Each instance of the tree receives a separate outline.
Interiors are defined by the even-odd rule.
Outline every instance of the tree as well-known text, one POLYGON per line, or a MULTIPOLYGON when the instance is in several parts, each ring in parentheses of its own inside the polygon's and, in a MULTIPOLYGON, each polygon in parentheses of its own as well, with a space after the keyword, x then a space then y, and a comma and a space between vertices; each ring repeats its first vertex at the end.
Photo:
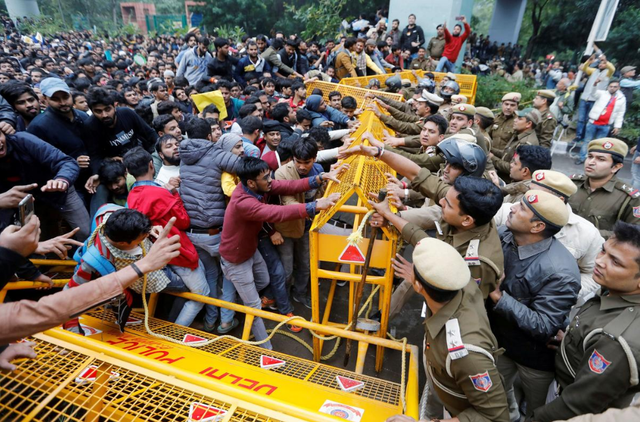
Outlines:
POLYGON ((528 40, 527 45, 525 56, 526 60, 530 58, 533 52, 533 49, 539 34, 543 19, 543 13, 546 7, 550 0, 533 0, 531 3, 531 17, 532 33, 528 40))

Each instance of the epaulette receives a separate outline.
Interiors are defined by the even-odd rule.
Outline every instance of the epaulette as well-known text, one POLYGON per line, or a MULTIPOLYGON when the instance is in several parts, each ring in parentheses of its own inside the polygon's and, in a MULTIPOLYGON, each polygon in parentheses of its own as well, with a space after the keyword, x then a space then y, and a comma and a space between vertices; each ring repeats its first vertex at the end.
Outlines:
POLYGON ((547 120, 555 119, 555 118, 552 113, 548 113, 547 118, 547 120))
POLYGON ((570 177, 571 180, 575 180, 582 181, 586 180, 586 175, 582 174, 572 174, 570 177))
POLYGON ((621 181, 619 181, 615 184, 615 188, 616 188, 624 192, 634 199, 640 197, 640 191, 625 183, 621 181))

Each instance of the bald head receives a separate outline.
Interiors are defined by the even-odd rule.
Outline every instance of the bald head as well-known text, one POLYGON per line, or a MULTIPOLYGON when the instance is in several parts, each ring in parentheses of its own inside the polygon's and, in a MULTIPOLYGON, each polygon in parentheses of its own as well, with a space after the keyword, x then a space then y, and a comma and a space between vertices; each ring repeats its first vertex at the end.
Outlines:
POLYGON ((570 79, 566 78, 563 78, 559 80, 556 86, 558 90, 563 91, 564 91, 569 87, 571 83, 570 79))

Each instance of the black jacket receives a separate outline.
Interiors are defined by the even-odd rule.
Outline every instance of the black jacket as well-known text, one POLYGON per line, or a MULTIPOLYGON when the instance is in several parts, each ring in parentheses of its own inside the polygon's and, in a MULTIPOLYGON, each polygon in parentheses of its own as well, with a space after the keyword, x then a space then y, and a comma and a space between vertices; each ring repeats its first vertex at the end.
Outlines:
POLYGON ((419 47, 423 45, 425 41, 424 33, 421 27, 416 24, 413 28, 405 27, 402 33, 399 41, 401 46, 403 50, 409 49, 413 55, 418 51, 419 47), (413 42, 419 42, 418 47, 414 47, 410 44, 413 42))
MULTIPOLYGON (((39 187, 31 191, 37 203, 42 200, 56 209, 61 209, 66 199, 66 192, 42 192, 39 188, 45 185, 51 179, 65 179, 71 187, 78 177, 80 169, 75 160, 49 144, 27 132, 17 132, 15 135, 6 135, 7 151, 6 156, 0 160, 0 192, 5 192, 17 185, 25 185, 33 183, 37 183, 39 187)), ((12 220, 15 209, 1 209, 0 214, 0 230, 13 222, 12 220)))
POLYGON ((142 147, 150 153, 153 153, 158 136, 157 134, 135 111, 128 108, 118 107, 116 110, 116 122, 114 127, 110 128, 101 123, 94 115, 87 121, 87 126, 92 135, 91 142, 87 145, 91 159, 91 170, 96 174, 103 159, 111 157, 121 157, 128 151, 138 146, 142 147))

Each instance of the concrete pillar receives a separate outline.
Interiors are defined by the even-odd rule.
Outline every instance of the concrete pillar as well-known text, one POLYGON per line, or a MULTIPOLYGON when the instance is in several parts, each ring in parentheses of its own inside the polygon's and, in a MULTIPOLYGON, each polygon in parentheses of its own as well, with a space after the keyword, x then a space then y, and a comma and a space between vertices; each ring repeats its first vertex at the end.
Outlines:
POLYGON ((496 0, 492 17, 488 33, 490 37, 491 42, 496 41, 499 46, 502 42, 506 44, 510 42, 513 45, 517 44, 522 21, 526 8, 527 0, 496 0))
MULTIPOLYGON (((408 22, 408 16, 413 13, 416 17, 416 24, 422 27, 425 37, 425 41, 424 46, 426 47, 430 39, 436 35, 436 27, 446 21, 448 29, 452 30, 456 22, 454 17, 462 15, 466 16, 467 22, 471 22, 474 0, 423 0, 419 2, 412 2, 404 0, 390 0, 389 13, 389 21, 388 28, 390 29, 392 20, 397 18, 400 22, 399 29, 405 28, 408 22)), ((458 69, 464 58, 464 54, 466 47, 466 42, 460 52, 456 66, 458 69)))
POLYGON ((5 0, 5 2, 10 18, 15 20, 15 18, 22 18, 23 16, 32 17, 36 17, 40 15, 37 0, 5 0))

